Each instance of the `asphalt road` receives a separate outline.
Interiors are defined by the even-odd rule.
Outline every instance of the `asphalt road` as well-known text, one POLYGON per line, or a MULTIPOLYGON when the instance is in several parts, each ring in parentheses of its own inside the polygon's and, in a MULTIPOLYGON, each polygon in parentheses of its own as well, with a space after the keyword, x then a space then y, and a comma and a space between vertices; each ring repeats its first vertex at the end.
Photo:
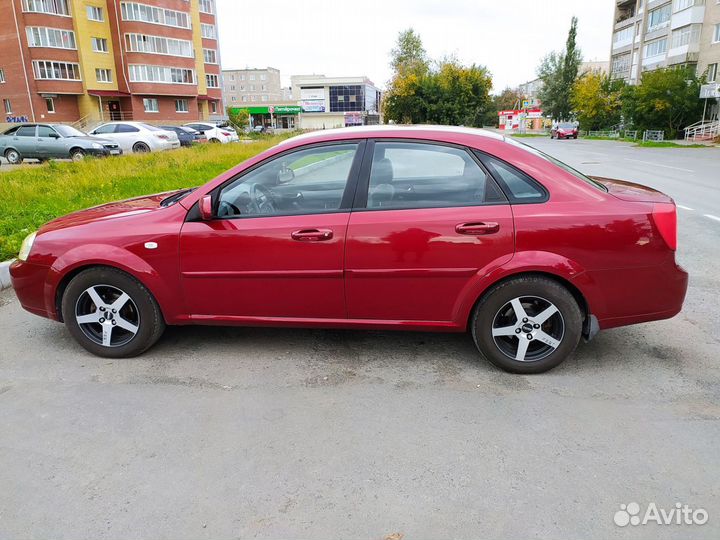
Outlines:
POLYGON ((381 538, 401 532, 406 540, 426 538, 708 538, 720 537, 720 337, 719 222, 703 214, 720 215, 717 167, 720 149, 636 149, 618 143, 524 139, 587 172, 643 182, 665 190, 690 209, 680 213, 680 259, 692 275, 685 311, 675 319, 603 332, 561 367, 541 376, 507 375, 479 359, 468 336, 408 333, 217 328, 171 328, 159 344, 140 359, 113 361, 92 357, 77 346, 62 326, 22 312, 11 290, 0 295, 0 538, 334 538, 381 538), (670 510, 676 502, 707 510, 706 525, 614 525, 613 515, 631 501, 670 510))

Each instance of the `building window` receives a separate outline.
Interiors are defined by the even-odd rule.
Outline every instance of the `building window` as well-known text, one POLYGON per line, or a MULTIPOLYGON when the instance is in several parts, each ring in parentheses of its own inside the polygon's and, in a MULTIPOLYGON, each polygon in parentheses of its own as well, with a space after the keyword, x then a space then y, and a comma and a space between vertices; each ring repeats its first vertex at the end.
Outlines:
POLYGON ((236 102, 237 100, 236 96, 231 96, 231 101, 236 102))
POLYGON ((251 96, 251 101, 254 102, 256 101, 256 96, 254 95, 251 96))
POLYGON ((89 20, 94 21, 103 22, 104 20, 103 11, 102 7, 92 6, 87 6, 87 16, 89 20))
POLYGON ((79 64, 62 62, 51 61, 35 60, 33 66, 35 78, 39 80, 67 80, 80 81, 81 79, 79 64))
POLYGON ((51 14, 69 16, 70 14, 69 4, 68 0, 23 0, 22 4, 24 12, 29 12, 51 14))
POLYGON ((155 113, 159 112, 159 107, 157 98, 144 98, 143 103, 145 112, 151 113, 155 113))
POLYGON ((267 90, 267 86, 263 84, 262 86, 261 84, 261 89, 262 91, 266 91, 267 90))
POLYGON ((255 91, 255 85, 249 85, 249 90, 251 91, 255 91))
POLYGON ((27 27, 26 31, 29 47, 39 47, 69 49, 76 49, 75 35, 73 31, 42 27, 27 27))
POLYGON ((720 23, 716 24, 714 28, 713 43, 716 43, 720 42, 720 23))
POLYGON ((629 70, 630 66, 631 57, 630 53, 624 54, 612 57, 611 74, 616 75, 621 74, 629 70))
POLYGON ((195 77, 194 70, 182 68, 177 68, 149 65, 130 65, 129 70, 130 82, 149 82, 169 84, 195 84, 195 77))
POLYGON ((649 58, 666 54, 667 48, 667 41, 666 37, 661 39, 650 42, 645 45, 644 58, 649 58))
POLYGON ((188 104, 188 100, 186 99, 176 99, 175 102, 175 108, 176 112, 182 113, 186 113, 189 111, 188 104))
POLYGON ((674 0, 673 5, 673 11, 678 12, 693 6, 698 5, 704 4, 706 0, 674 0))
POLYGON ((214 25, 210 24, 201 23, 201 37, 208 39, 216 39, 216 31, 214 25))
POLYGON ((672 32, 672 43, 671 48, 679 47, 700 42, 701 25, 696 24, 694 25, 688 25, 680 28, 672 32))
POLYGON ((108 44, 106 38, 102 38, 92 37, 92 48, 94 52, 98 52, 107 53, 108 51, 108 44))
POLYGON ((330 101, 330 112, 358 112, 363 110, 364 96, 364 87, 360 85, 344 85, 342 86, 333 86, 329 87, 330 101))
POLYGON ((245 85, 240 85, 240 90, 241 92, 245 91, 246 88, 245 85))
POLYGON ((708 66, 707 73, 707 82, 711 83, 716 82, 717 78, 718 70, 718 63, 713 63, 708 66))
POLYGON ((12 114, 12 108, 11 103, 9 99, 3 99, 3 103, 6 115, 7 114, 12 114))
POLYGON ((253 80, 255 80, 255 76, 254 74, 250 74, 249 76, 249 80, 255 81, 253 80))
POLYGON ((648 15, 648 25, 647 32, 651 32, 664 27, 668 25, 670 20, 671 15, 672 5, 669 3, 661 7, 650 11, 648 15))
POLYGON ((104 83, 112 83, 112 74, 110 69, 96 68, 95 70, 97 82, 104 83))
POLYGON ((242 96, 241 99, 242 102, 247 102, 247 96, 242 96))
POLYGON ((240 75, 240 80, 243 81, 245 80, 245 75, 240 75))
POLYGON ((6 82, 5 79, 4 70, 2 69, 0 69, 0 83, 4 83, 6 82))
POLYGON ((216 114, 217 112, 217 102, 215 101, 211 101, 210 104, 210 109, 212 114, 216 114))
POLYGON ((266 102, 268 101, 268 96, 266 95, 262 95, 261 97, 261 101, 266 102))
POLYGON ((206 74, 206 83, 207 87, 212 88, 218 88, 219 86, 219 82, 218 75, 212 74, 206 74))
POLYGON ((188 13, 167 9, 131 2, 123 2, 121 5, 122 19, 126 21, 137 21, 181 28, 190 28, 190 21, 188 13))
POLYGON ((49 114, 54 114, 55 112, 54 98, 45 98, 46 107, 49 114))
POLYGON ((204 59, 205 63, 212 64, 217 64, 217 53, 215 49, 208 49, 204 48, 203 51, 204 59))
POLYGON ((137 34, 125 34, 126 46, 127 52, 137 52, 175 56, 187 57, 192 58, 194 55, 193 45, 191 41, 149 35, 137 34))
POLYGON ((214 14, 214 11, 213 0, 200 0, 199 4, 199 8, 200 12, 210 14, 214 14))

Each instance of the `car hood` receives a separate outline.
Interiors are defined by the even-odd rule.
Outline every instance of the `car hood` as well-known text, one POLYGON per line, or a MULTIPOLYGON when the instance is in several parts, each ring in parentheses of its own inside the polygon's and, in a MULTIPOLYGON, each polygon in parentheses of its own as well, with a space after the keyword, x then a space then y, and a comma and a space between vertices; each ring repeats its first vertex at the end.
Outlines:
POLYGON ((90 223, 131 216, 151 212, 161 208, 161 202, 165 199, 184 190, 176 190, 167 192, 124 200, 105 204, 79 211, 66 215, 49 222, 40 228, 39 234, 47 232, 90 223))
POLYGON ((621 200, 633 202, 673 203, 673 199, 664 193, 643 185, 630 182, 602 177, 591 176, 592 179, 601 183, 607 187, 610 194, 621 200))

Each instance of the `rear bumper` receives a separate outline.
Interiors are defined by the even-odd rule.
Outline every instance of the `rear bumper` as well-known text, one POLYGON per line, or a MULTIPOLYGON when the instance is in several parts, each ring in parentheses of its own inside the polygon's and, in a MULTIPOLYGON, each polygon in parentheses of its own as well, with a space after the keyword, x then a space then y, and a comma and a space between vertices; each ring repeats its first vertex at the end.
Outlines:
POLYGON ((586 273, 593 283, 594 294, 589 295, 590 310, 598 319, 600 329, 605 329, 646 322, 671 318, 678 314, 682 309, 688 286, 688 273, 673 261, 667 264, 655 267, 627 269, 623 270, 606 270, 586 273))
POLYGON ((10 267, 11 281, 16 294, 23 308, 33 314, 54 320, 59 320, 53 298, 53 292, 47 283, 48 267, 31 263, 15 260, 10 267))

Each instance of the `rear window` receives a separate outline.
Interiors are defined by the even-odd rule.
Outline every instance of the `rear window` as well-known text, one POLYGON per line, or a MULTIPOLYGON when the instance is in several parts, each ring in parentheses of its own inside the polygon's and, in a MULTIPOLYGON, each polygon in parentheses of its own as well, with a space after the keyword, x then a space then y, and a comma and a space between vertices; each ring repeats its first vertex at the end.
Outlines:
POLYGON ((592 179, 553 157, 530 146, 513 139, 506 137, 505 142, 526 151, 551 163, 561 168, 572 175, 590 185, 602 191, 607 192, 608 190, 604 185, 592 179))

